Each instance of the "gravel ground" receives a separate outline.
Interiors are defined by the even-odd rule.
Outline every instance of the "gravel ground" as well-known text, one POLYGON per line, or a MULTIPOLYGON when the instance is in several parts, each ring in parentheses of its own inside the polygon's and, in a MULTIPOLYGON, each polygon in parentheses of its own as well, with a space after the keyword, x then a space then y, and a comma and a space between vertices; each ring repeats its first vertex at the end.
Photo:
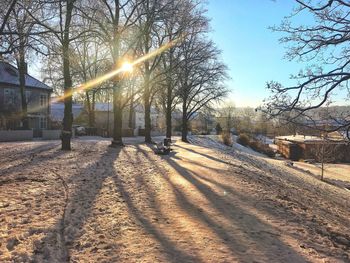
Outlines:
POLYGON ((110 141, 97 139, 74 140, 72 152, 62 152, 58 141, 0 143, 0 262, 350 262, 350 210, 350 195, 348 191, 322 182, 304 173, 285 166, 280 162, 246 152, 227 148, 207 138, 192 137, 193 144, 176 142, 170 155, 162 156, 154 154, 152 146, 140 143, 136 140, 127 141, 126 147, 118 149, 108 147, 110 141))

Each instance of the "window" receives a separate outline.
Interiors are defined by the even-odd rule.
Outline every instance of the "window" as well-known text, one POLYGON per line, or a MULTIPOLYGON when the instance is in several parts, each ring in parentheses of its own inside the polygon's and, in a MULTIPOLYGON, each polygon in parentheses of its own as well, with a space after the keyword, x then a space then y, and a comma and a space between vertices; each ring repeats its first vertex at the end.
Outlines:
POLYGON ((47 129, 47 118, 45 117, 40 117, 40 129, 47 129))
POLYGON ((9 88, 5 88, 4 93, 4 104, 9 107, 14 106, 15 106, 16 102, 16 96, 15 89, 9 88))
POLYGON ((42 107, 46 107, 47 103, 47 95, 45 94, 41 94, 40 97, 40 106, 42 107))

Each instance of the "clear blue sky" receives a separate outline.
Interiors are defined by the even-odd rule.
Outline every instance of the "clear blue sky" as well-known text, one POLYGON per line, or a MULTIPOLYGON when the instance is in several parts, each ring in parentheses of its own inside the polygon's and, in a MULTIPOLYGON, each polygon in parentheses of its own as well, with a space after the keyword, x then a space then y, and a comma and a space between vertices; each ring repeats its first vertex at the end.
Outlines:
MULTIPOLYGON (((262 103, 263 99, 270 96, 265 87, 266 82, 273 80, 280 82, 285 86, 295 84, 295 81, 290 80, 290 75, 298 73, 300 69, 304 69, 306 65, 293 61, 291 62, 283 58, 286 51, 284 46, 279 43, 279 39, 282 35, 276 32, 272 32, 269 27, 275 25, 279 25, 284 17, 289 15, 297 3, 293 0, 208 0, 207 15, 211 20, 211 31, 210 36, 222 51, 222 58, 229 68, 229 74, 231 78, 227 84, 232 91, 228 99, 233 101, 237 107, 257 107, 262 103)), ((39 76, 40 63, 35 67, 31 66, 30 70, 35 76, 39 76)), ((311 22, 310 17, 303 16, 298 18, 298 23, 311 22)), ((339 101, 343 104, 346 96, 338 94, 339 101)))
POLYGON ((280 82, 285 85, 289 85, 293 83, 289 78, 291 74, 295 74, 306 65, 290 62, 283 58, 286 50, 278 41, 281 35, 268 29, 268 26, 279 25, 284 16, 289 15, 295 5, 295 1, 291 0, 209 0, 207 16, 211 18, 211 27, 213 31, 209 34, 223 52, 222 56, 229 69, 229 74, 231 79, 228 83, 229 87, 233 90, 230 97, 238 107, 245 106, 257 107, 268 94, 265 87, 266 81, 275 80, 280 82))

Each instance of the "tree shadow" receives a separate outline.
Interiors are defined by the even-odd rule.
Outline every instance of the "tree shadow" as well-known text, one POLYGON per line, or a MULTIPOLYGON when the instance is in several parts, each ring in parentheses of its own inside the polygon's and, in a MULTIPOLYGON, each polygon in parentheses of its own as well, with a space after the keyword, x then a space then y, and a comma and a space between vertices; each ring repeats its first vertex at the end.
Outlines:
MULTIPOLYGON (((185 193, 184 189, 178 186, 171 181, 168 176, 163 176, 175 194, 177 202, 182 209, 188 216, 193 218, 202 224, 204 224, 218 236, 221 240, 230 250, 234 256, 241 260, 248 260, 252 262, 257 259, 245 253, 251 248, 249 244, 264 236, 269 235, 270 239, 272 235, 276 246, 268 248, 264 246, 264 241, 259 244, 254 244, 259 252, 264 254, 271 259, 275 253, 279 253, 281 248, 289 255, 285 258, 293 262, 305 262, 305 259, 281 240, 278 238, 278 234, 272 233, 276 231, 270 226, 266 224, 254 215, 239 205, 232 205, 236 200, 223 196, 217 194, 209 187, 198 180, 196 176, 173 160, 173 156, 161 156, 167 163, 177 171, 179 176, 181 176, 193 185, 199 192, 203 194, 217 212, 238 228, 237 232, 233 231, 229 226, 225 226, 212 217, 211 214, 204 211, 199 206, 189 199, 189 196, 185 193), (260 232, 251 230, 251 226, 260 226, 260 232), (246 241, 239 238, 246 237, 246 241), (244 217, 248 223, 241 219, 244 217)), ((239 199, 242 196, 231 189, 231 194, 239 199)), ((147 152, 140 151, 150 159, 147 152)), ((162 171, 162 168, 158 166, 158 170, 162 171)), ((244 196, 245 200, 249 197, 244 196)))
MULTIPOLYGON (((208 159, 218 162, 223 163, 228 165, 232 165, 232 163, 228 162, 218 158, 211 156, 207 154, 201 153, 192 149, 188 148, 189 147, 184 147, 180 145, 177 144, 176 147, 183 149, 188 151, 202 156, 208 159)), ((192 144, 188 144, 186 145, 190 145, 192 144)))
MULTIPOLYGON (((177 160, 176 151, 167 156, 158 157, 152 152, 143 149, 152 149, 150 145, 140 144, 135 144, 121 148, 115 149, 106 146, 106 150, 99 154, 97 159, 85 167, 76 171, 77 175, 70 175, 70 179, 67 202, 64 207, 64 212, 54 226, 47 230, 40 249, 35 250, 35 262, 70 262, 70 249, 81 249, 75 243, 83 234, 83 228, 89 217, 93 216, 92 211, 97 198, 106 180, 111 180, 118 194, 125 203, 127 210, 127 216, 135 220, 145 233, 153 238, 161 247, 161 253, 170 262, 199 262, 203 261, 199 254, 195 250, 185 249, 176 242, 168 231, 173 226, 171 222, 165 227, 161 227, 160 223, 167 222, 169 216, 161 208, 166 200, 161 197, 163 189, 159 191, 156 187, 156 180, 161 180, 168 188, 164 190, 174 193, 176 204, 187 216, 213 232, 222 243, 239 261, 275 260, 274 255, 285 253, 285 262, 306 262, 304 258, 284 242, 275 229, 264 221, 251 211, 253 203, 258 202, 255 197, 239 192, 234 188, 204 176, 194 169, 189 170, 179 164, 177 160), (169 172, 164 168, 164 164, 168 165, 178 172, 173 176, 181 177, 188 182, 199 193, 207 200, 212 210, 210 213, 202 209, 193 197, 188 195, 188 191, 177 184, 169 177, 169 172), (213 184, 230 194, 222 195, 212 189, 209 184, 213 184), (249 249, 254 249, 260 254, 259 258, 249 254, 249 249), (149 165, 156 170, 157 176, 150 171, 144 169, 149 165), (145 206, 140 206, 139 201, 142 197, 146 199, 145 206), (122 155, 129 161, 125 164, 120 160, 122 155), (146 160, 148 165, 142 166, 146 160), (152 219, 153 214, 157 220, 152 219)), ((117 245, 112 253, 117 253, 121 249, 117 245)), ((230 163, 233 168, 243 168, 230 163)), ((193 166, 200 166, 200 163, 194 163, 193 166)), ((243 174, 236 175, 243 178, 243 174)))
MULTIPOLYGON (((349 219, 343 214, 339 214, 336 209, 333 211, 337 213, 330 213, 330 210, 334 204, 330 206, 316 204, 299 193, 303 191, 313 196, 316 200, 320 198, 320 191, 324 191, 325 184, 317 178, 315 178, 318 185, 305 181, 302 177, 296 176, 285 170, 281 170, 274 166, 264 159, 256 159, 256 157, 250 157, 243 155, 239 155, 240 159, 252 165, 260 171, 265 173, 267 172, 273 174, 273 176, 262 176, 256 171, 251 173, 253 176, 248 177, 243 174, 235 174, 243 179, 248 180, 259 186, 266 188, 270 191, 276 188, 277 185, 279 189, 286 189, 294 194, 294 198, 293 202, 298 202, 299 205, 304 208, 308 206, 313 208, 317 208, 326 220, 327 219, 330 223, 334 220, 338 221, 345 225, 349 225, 349 219), (287 182, 289 185, 288 189, 285 187, 287 182), (267 177, 265 181, 263 177, 267 177)), ((341 207, 345 210, 347 210, 347 205, 345 201, 336 203, 336 205, 341 207)), ((327 191, 327 194, 334 195, 333 191, 327 191)), ((288 196, 281 196, 282 199, 289 198, 288 196)), ((303 170, 302 173, 306 173, 303 170)), ((337 198, 339 201, 339 195, 337 198)), ((292 200, 286 200, 290 202, 292 200)), ((295 170, 297 169, 289 168, 295 170)))
MULTIPOLYGON (((40 162, 44 162, 53 158, 56 158, 65 153, 59 149, 59 144, 57 143, 53 144, 49 144, 41 145, 36 146, 24 151, 20 154, 16 153, 16 160, 21 160, 18 164, 8 167, 4 168, 0 168, 0 177, 11 173, 19 168, 22 170, 37 164, 40 162)), ((5 162, 11 162, 10 158, 6 159, 8 160, 3 160, 5 164, 5 162)))
MULTIPOLYGON (((184 262, 199 262, 194 253, 188 253, 180 249, 167 235, 161 231, 157 225, 157 221, 153 222, 150 218, 144 215, 142 209, 138 207, 132 192, 128 191, 124 178, 125 174, 115 166, 121 152, 127 155, 127 147, 133 147, 137 148, 139 144, 135 146, 127 146, 123 148, 109 148, 97 159, 91 164, 83 169, 79 170, 77 175, 70 175, 70 177, 74 177, 70 183, 69 196, 67 203, 64 208, 64 212, 54 226, 44 231, 45 236, 41 241, 41 245, 34 249, 35 256, 34 262, 69 262, 71 259, 70 254, 70 250, 80 250, 80 245, 75 243, 83 234, 83 228, 90 216, 91 218, 94 204, 103 186, 103 182, 107 179, 112 179, 114 183, 116 190, 120 195, 127 206, 129 217, 134 219, 141 225, 143 230, 158 241, 162 248, 162 254, 164 254, 169 262, 184 262)), ((160 220, 167 221, 166 215, 162 215, 155 198, 155 192, 150 183, 146 179, 146 172, 136 178, 136 187, 148 185, 146 193, 150 201, 147 209, 151 209, 157 216, 160 220)), ((113 254, 118 254, 118 247, 114 247, 113 254)), ((135 165, 142 160, 136 158, 135 165)), ((129 160, 133 157, 129 155, 129 160)))
MULTIPOLYGON (((147 210, 151 210, 155 214, 157 219, 156 221, 152 221, 149 215, 145 215, 143 210, 139 208, 136 202, 132 196, 132 193, 127 190, 126 183, 122 179, 117 170, 114 174, 113 179, 118 190, 121 194, 127 205, 130 216, 136 219, 142 226, 143 230, 153 237, 161 245, 163 252, 169 262, 201 262, 194 251, 191 254, 183 250, 173 241, 158 226, 159 221, 168 221, 168 216, 163 214, 155 197, 156 193, 152 183, 146 179, 147 175, 146 172, 137 176, 135 180, 138 187, 139 186, 146 187, 146 190, 143 194, 147 195, 146 199, 148 200, 147 206, 147 210)), ((140 153, 144 154, 140 147, 141 144, 136 144, 135 148, 137 149, 136 162, 141 163, 140 153)), ((125 153, 128 157, 133 158, 126 151, 125 153)), ((151 149, 151 146, 143 143, 142 145, 145 145, 151 149)))
MULTIPOLYGON (((308 200, 303 199, 300 193, 304 191, 310 192, 317 199, 319 198, 318 194, 313 190, 314 186, 310 183, 303 181, 296 176, 292 176, 287 172, 283 172, 272 166, 263 159, 258 159, 251 157, 244 156, 244 159, 259 170, 246 170, 246 167, 241 166, 241 171, 239 172, 232 170, 232 172, 237 179, 254 184, 258 189, 262 189, 267 194, 272 194, 272 198, 267 196, 262 200, 257 202, 261 211, 272 216, 276 219, 286 220, 291 223, 297 226, 302 223, 308 227, 304 228, 309 232, 309 236, 315 235, 314 231, 330 241, 337 247, 345 245, 339 239, 348 240, 350 237, 346 234, 339 233, 335 227, 335 231, 327 227, 327 222, 339 221, 344 226, 349 224, 348 218, 345 218, 345 214, 338 213, 336 209, 334 215, 329 204, 316 204, 308 200), (283 217, 278 214, 278 209, 268 209, 270 203, 276 208, 280 207, 285 209, 283 217), (318 210, 317 215, 323 215, 322 218, 316 217, 313 215, 315 207, 318 210), (291 190, 293 194, 288 193, 286 190, 291 190), (273 176, 267 174, 264 172, 270 172, 273 176), (275 189, 282 189, 282 192, 278 191, 275 189), (304 190, 299 189, 304 187, 304 190), (288 181, 288 187, 286 184, 288 181)), ((241 196, 241 198, 247 197, 238 192, 232 193, 231 189, 226 185, 220 184, 210 178, 204 178, 195 169, 190 172, 200 179, 216 185, 228 192, 237 196, 241 196)), ((324 247, 310 244, 313 248, 321 253, 329 256, 343 259, 338 255, 324 247)), ((347 202, 341 202, 336 205, 340 205, 344 210, 347 202)), ((301 234, 300 239, 304 238, 301 234)))
MULTIPOLYGON (((222 216, 226 218, 235 225, 240 224, 238 227, 241 232, 248 230, 245 234, 246 238, 251 241, 259 241, 255 243, 256 249, 266 255, 278 254, 281 247, 288 253, 288 257, 293 258, 293 262, 303 262, 306 260, 281 240, 274 234, 275 230, 245 209, 244 209, 235 203, 235 199, 231 199, 230 196, 222 196, 217 194, 208 186, 199 181, 194 174, 179 165, 170 158, 166 161, 182 176, 189 182, 200 192, 201 192, 212 205, 220 214, 222 216), (258 243, 263 240, 257 240, 257 234, 260 230, 264 230, 268 233, 275 236, 274 241, 279 245, 266 248, 263 243, 258 243), (256 231, 249 231, 253 226, 259 226, 256 231), (245 220, 241 220, 242 215, 244 215, 245 220)), ((198 216, 200 220, 207 223, 210 228, 214 230, 221 239, 226 242, 232 252, 236 255, 248 250, 248 247, 243 245, 243 240, 236 239, 235 233, 224 228, 219 225, 207 215, 201 212, 198 216)), ((189 201, 183 192, 173 184, 171 185, 178 190, 176 191, 179 202, 184 209, 188 211, 194 211, 198 209, 198 207, 189 201)), ((231 196, 239 197, 239 194, 230 189, 231 196)), ((245 195, 244 199, 248 199, 245 195)), ((254 260, 254 258, 250 258, 250 260, 254 260)))
MULTIPOLYGON (((35 262, 70 262, 70 255, 69 250, 73 246, 75 241, 80 238, 83 233, 82 229, 86 221, 91 215, 94 202, 100 191, 103 183, 105 179, 111 176, 106 165, 112 165, 115 159, 117 159, 121 149, 107 147, 106 151, 101 154, 98 159, 97 159, 85 168, 77 171, 76 175, 69 175, 71 181, 68 187, 68 198, 66 201, 62 214, 53 227, 44 231, 46 235, 41 241, 40 247, 34 249, 35 256, 34 259, 35 262)), ((60 187, 63 191, 63 186, 60 187)))

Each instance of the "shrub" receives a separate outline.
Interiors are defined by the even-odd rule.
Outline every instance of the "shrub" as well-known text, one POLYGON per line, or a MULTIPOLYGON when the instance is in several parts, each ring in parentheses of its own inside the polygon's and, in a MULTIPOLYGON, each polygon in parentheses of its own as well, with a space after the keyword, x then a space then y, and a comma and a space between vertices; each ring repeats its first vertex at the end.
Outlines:
POLYGON ((259 141, 254 139, 250 139, 249 136, 243 133, 241 133, 238 137, 236 142, 244 146, 248 146, 255 151, 262 153, 268 156, 269 157, 275 157, 275 152, 267 145, 266 145, 259 141))
POLYGON ((258 141, 254 140, 252 140, 251 142, 250 140, 249 146, 254 150, 260 152, 263 147, 262 143, 258 141))
POLYGON ((224 144, 228 146, 232 146, 233 143, 231 134, 228 132, 223 132, 221 135, 222 140, 224 144))
POLYGON ((238 143, 244 146, 248 146, 250 142, 249 136, 243 133, 239 135, 237 139, 237 143, 238 143))
POLYGON ((259 141, 255 140, 251 140, 249 145, 252 149, 256 151, 264 154, 268 156, 269 157, 273 157, 275 156, 275 152, 267 145, 264 144, 259 141))

